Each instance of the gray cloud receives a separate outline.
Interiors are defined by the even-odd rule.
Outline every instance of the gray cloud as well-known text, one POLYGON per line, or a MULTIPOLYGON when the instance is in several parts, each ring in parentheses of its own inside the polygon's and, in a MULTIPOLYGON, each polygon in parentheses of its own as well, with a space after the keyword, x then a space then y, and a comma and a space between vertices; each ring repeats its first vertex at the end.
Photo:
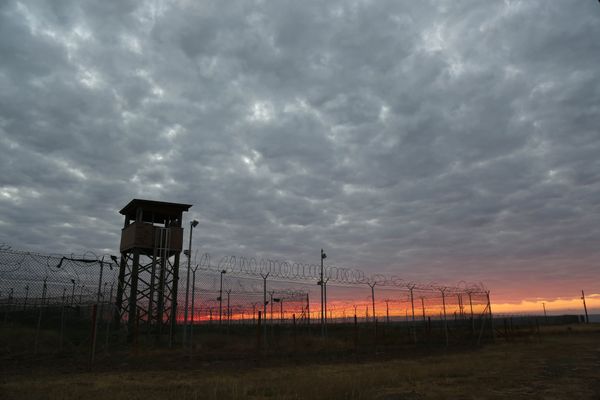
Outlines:
POLYGON ((391 273, 425 281, 482 280, 504 297, 566 295, 598 278, 600 203, 600 74, 600 6, 593 0, 577 2, 512 1, 485 3, 476 1, 236 2, 4 2, 0 7, 0 242, 20 248, 57 252, 89 250, 116 252, 121 223, 117 210, 134 197, 194 203, 189 216, 202 221, 194 245, 203 251, 258 255, 313 261, 321 246, 327 248, 332 263, 391 273))

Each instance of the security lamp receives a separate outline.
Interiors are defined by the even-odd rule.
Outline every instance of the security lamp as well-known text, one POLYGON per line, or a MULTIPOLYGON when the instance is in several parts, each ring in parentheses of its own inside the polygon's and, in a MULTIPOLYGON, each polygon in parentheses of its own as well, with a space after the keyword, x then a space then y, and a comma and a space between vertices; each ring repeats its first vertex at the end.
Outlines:
POLYGON ((326 253, 323 252, 322 255, 322 259, 326 259, 327 257, 326 253))
POLYGON ((220 296, 219 297, 218 296, 216 300, 218 301, 221 301, 222 299, 222 297, 220 296))
POLYGON ((192 220, 194 221, 191 221, 191 226, 194 228, 200 223, 196 220, 192 220))
POLYGON ((273 298, 273 302, 276 302, 277 303, 281 301, 281 299, 277 298, 273 298))
POLYGON ((222 270, 221 273, 222 274, 226 274, 227 271, 226 270, 222 270))

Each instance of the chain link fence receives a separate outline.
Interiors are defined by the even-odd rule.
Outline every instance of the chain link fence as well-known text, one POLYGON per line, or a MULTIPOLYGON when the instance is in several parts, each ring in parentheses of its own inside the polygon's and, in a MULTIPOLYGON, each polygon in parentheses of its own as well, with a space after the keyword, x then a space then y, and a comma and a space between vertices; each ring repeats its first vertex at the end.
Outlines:
MULTIPOLYGON (((367 276, 361 271, 325 266, 322 280, 318 266, 274 261, 258 261, 242 257, 223 257, 214 263, 206 253, 191 263, 189 283, 187 287, 187 262, 181 264, 177 300, 176 331, 172 333, 168 345, 210 351, 232 349, 241 352, 270 351, 279 353, 300 348, 305 352, 330 350, 383 351, 410 345, 450 345, 456 343, 478 343, 493 339, 495 334, 488 292, 481 286, 458 285, 451 287, 431 284, 421 285, 382 275, 367 276)), ((165 346, 165 342, 151 336, 144 328, 144 320, 135 321, 134 332, 126 332, 127 324, 114 325, 118 270, 116 257, 88 252, 81 255, 57 255, 18 251, 3 245, 0 249, 0 317, 4 352, 13 356, 32 353, 66 351, 91 356, 122 348, 165 346)))

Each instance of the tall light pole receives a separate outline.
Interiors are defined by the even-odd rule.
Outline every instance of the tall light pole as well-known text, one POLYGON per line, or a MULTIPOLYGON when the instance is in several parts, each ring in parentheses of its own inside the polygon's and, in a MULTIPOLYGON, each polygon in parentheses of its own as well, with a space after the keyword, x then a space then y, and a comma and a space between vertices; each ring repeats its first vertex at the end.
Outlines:
POLYGON ((223 324, 222 323, 222 301, 223 281, 223 274, 227 273, 226 272, 226 270, 222 270, 220 273, 220 287, 218 301, 219 299, 219 325, 223 324))
POLYGON ((193 334, 195 311, 195 282, 196 272, 198 268, 197 264, 192 270, 192 289, 191 308, 190 329, 190 335, 189 342, 190 346, 192 345, 193 341, 193 334))
POLYGON ((191 267, 192 245, 192 235, 193 229, 200 223, 196 220, 192 220, 190 223, 189 244, 188 251, 188 261, 186 279, 186 292, 185 299, 184 316, 184 320, 183 341, 185 345, 187 335, 188 308, 189 297, 189 293, 190 271, 191 267))
POLYGON ((320 260, 320 280, 318 284, 321 286, 321 333, 324 338, 325 334, 325 325, 324 306, 325 308, 324 299, 324 286, 323 265, 323 261, 327 256, 324 251, 325 250, 321 249, 320 260))

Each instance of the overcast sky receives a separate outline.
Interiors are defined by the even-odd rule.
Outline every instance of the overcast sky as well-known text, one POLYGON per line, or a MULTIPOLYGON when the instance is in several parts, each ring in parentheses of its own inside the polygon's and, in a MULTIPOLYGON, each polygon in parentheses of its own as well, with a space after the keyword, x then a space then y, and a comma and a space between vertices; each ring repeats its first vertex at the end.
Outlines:
POLYGON ((547 1, 150 1, 0 1, 0 241, 19 249, 58 252, 117 252, 123 219, 117 211, 134 197, 194 204, 187 217, 201 221, 194 233, 194 248, 211 253, 262 256, 317 263, 321 246, 328 252, 331 264, 393 274, 420 281, 482 281, 501 297, 577 296, 579 289, 600 293, 600 7, 597 0, 547 1))

